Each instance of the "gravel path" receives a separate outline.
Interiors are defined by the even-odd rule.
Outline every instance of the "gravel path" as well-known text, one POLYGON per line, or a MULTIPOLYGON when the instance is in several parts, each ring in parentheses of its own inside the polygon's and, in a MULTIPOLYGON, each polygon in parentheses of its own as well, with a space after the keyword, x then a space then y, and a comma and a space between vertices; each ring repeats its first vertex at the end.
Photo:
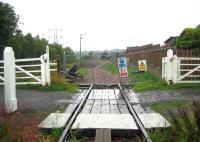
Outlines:
MULTIPOLYGON (((68 104, 68 101, 70 101, 73 95, 73 94, 64 91, 60 92, 62 91, 57 92, 57 91, 50 92, 30 90, 17 89, 16 93, 18 104, 18 110, 21 112, 36 112, 40 111, 41 112, 45 112, 49 113, 54 112, 59 108, 63 106, 68 104)), ((4 106, 4 92, 2 88, 0 88, 0 106, 4 106)))
POLYGON ((104 69, 102 69, 98 67, 94 67, 93 72, 92 73, 92 69, 90 69, 88 75, 83 78, 83 82, 87 84, 92 83, 93 81, 93 73, 94 71, 94 84, 102 84, 104 85, 115 84, 119 83, 119 76, 117 74, 113 74, 109 72, 104 69))

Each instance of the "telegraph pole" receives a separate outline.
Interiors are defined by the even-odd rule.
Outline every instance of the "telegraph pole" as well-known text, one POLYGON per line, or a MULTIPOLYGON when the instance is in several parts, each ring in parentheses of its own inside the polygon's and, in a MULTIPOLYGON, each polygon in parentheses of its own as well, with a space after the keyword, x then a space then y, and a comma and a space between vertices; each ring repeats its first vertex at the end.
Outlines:
POLYGON ((87 34, 80 34, 80 65, 81 63, 81 42, 83 38, 82 36, 87 34))

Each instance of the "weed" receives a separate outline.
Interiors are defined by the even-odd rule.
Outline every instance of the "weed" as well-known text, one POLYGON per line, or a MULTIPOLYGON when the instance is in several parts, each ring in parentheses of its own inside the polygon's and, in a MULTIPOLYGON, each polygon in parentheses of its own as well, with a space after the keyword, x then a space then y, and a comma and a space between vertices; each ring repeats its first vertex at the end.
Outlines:
POLYGON ((70 137, 68 141, 71 142, 79 142, 80 141, 77 137, 78 130, 79 124, 78 125, 75 130, 70 129, 70 137))
POLYGON ((56 141, 62 134, 62 130, 59 128, 53 128, 51 131, 51 135, 56 141))
POLYGON ((73 93, 78 91, 78 87, 77 85, 66 82, 65 77, 62 75, 56 73, 52 73, 51 76, 51 85, 49 86, 33 85, 28 85, 22 86, 19 88, 27 89, 31 89, 45 91, 66 91, 73 92, 73 93))
POLYGON ((173 141, 180 142, 199 142, 200 140, 200 125, 199 127, 200 121, 200 101, 194 101, 194 99, 191 105, 192 111, 191 113, 188 108, 189 107, 178 108, 178 110, 177 112, 169 111, 170 121, 172 126, 171 128, 167 128, 160 130, 158 129, 150 131, 150 135, 153 141, 158 142, 169 142, 173 141))
POLYGON ((89 69, 87 68, 82 67, 78 70, 78 74, 81 76, 85 76, 88 75, 89 71, 89 69))
POLYGON ((112 73, 117 74, 119 73, 118 68, 116 64, 105 64, 104 67, 105 69, 112 73))

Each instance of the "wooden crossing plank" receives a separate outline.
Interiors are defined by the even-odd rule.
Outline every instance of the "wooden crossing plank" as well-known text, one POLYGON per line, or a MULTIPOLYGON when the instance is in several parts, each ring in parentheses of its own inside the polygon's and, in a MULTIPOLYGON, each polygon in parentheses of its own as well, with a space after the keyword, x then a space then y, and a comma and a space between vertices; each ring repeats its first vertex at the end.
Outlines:
POLYGON ((102 90, 100 89, 94 89, 94 96, 95 100, 98 99, 96 100, 101 99, 102 99, 102 90))
POLYGON ((65 126, 67 122, 71 115, 72 114, 64 113, 51 113, 48 117, 41 122, 38 127, 41 128, 45 129, 56 128, 61 128, 65 126))
POLYGON ((109 100, 107 99, 108 100, 105 99, 101 101, 101 104, 104 105, 109 105, 109 100))
POLYGON ((95 100, 93 105, 92 108, 91 113, 96 113, 94 114, 101 113, 101 100, 95 100))
POLYGON ((96 129, 95 142, 111 142, 111 129, 96 129))
POLYGON ((94 90, 92 90, 88 98, 89 99, 94 99, 94 90))
POLYGON ((92 100, 87 100, 86 103, 86 105, 93 105, 94 104, 94 100, 90 99, 92 100))
POLYGON ((138 115, 139 114, 146 114, 146 111, 142 108, 140 104, 136 104, 138 105, 132 105, 132 106, 138 115))
POLYGON ((112 100, 108 100, 110 101, 110 105, 117 105, 118 104, 116 99, 112 100))
POLYGON ((104 142, 104 138, 103 140, 104 136, 104 132, 103 131, 105 130, 101 129, 96 129, 95 142, 104 142))
POLYGON ((110 105, 108 104, 103 104, 105 105, 101 105, 101 114, 109 114, 110 112, 110 105))
POLYGON ((125 101, 120 99, 121 100, 117 100, 118 105, 125 105, 125 101))
POLYGON ((133 118, 130 114, 81 114, 83 113, 79 114, 72 127, 72 129, 77 129, 75 128, 82 129, 96 129, 100 128, 105 129, 118 129, 116 130, 124 129, 133 130, 137 130, 138 128, 133 118))
POLYGON ((109 94, 108 89, 102 89, 102 93, 101 96, 102 94, 102 99, 109 99, 109 94))
POLYGON ((82 113, 89 114, 91 112, 93 105, 92 104, 88 104, 84 106, 81 112, 82 113))
POLYGON ((120 114, 120 111, 118 105, 110 105, 110 113, 113 114, 120 114))
POLYGON ((129 114, 129 113, 128 109, 126 105, 118 105, 119 107, 120 113, 123 114, 129 114))
POLYGON ((69 104, 65 111, 63 112, 71 114, 75 109, 77 106, 77 104, 69 104))
POLYGON ((101 105, 93 105, 92 107, 91 114, 100 114, 101 112, 101 105))

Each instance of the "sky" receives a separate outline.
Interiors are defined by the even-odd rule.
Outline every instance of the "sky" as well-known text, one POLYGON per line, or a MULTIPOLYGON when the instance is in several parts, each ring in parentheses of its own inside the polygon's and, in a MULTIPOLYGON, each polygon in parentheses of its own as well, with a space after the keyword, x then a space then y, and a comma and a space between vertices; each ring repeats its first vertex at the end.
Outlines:
POLYGON ((165 40, 171 36, 176 36, 180 34, 185 27, 196 27, 200 22, 200 0, 0 0, 11 4, 15 9, 16 13, 20 15, 20 28, 24 34, 31 33, 34 35, 39 35, 53 41, 54 30, 57 29, 58 41, 62 45, 71 47, 74 51, 78 51, 80 47, 80 34, 86 34, 82 36, 82 50, 92 51, 99 50, 126 49, 127 46, 138 46, 151 43, 156 44, 163 44, 165 40))

